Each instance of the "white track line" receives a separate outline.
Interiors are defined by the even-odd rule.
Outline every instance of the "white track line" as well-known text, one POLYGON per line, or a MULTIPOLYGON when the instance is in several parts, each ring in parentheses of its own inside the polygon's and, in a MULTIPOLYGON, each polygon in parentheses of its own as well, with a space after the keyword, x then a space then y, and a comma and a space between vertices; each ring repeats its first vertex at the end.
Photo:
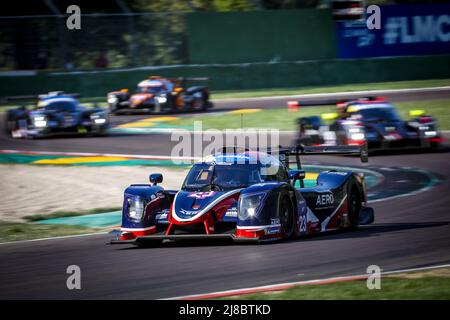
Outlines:
POLYGON ((417 88, 403 89, 397 89, 375 90, 348 91, 332 93, 322 93, 304 94, 290 95, 268 96, 259 97, 239 98, 212 99, 213 102, 232 102, 255 101, 259 101, 279 99, 295 99, 302 98, 306 99, 311 98, 316 98, 345 97, 351 95, 360 95, 364 96, 377 95, 384 95, 400 93, 411 93, 441 91, 445 91, 450 90, 450 86, 442 86, 438 87, 417 88))
POLYGON ((374 203, 384 201, 392 200, 397 198, 406 197, 419 194, 427 191, 431 189, 439 183, 440 181, 438 178, 423 170, 411 168, 411 169, 402 168, 404 169, 412 171, 420 172, 425 175, 430 179, 436 179, 434 183, 428 184, 421 188, 417 190, 411 192, 390 196, 381 198, 369 201, 369 203, 374 203))
POLYGON ((63 152, 41 151, 35 151, 13 150, 0 150, 0 154, 15 154, 15 153, 35 155, 57 155, 64 156, 97 157, 120 157, 133 159, 166 160, 197 160, 201 158, 195 157, 170 156, 158 155, 139 155, 121 154, 99 153, 94 153, 72 152, 63 152))
POLYGON ((1 242, 0 245, 15 244, 25 243, 30 242, 36 242, 48 240, 54 240, 65 239, 81 237, 89 236, 93 236, 107 234, 110 232, 99 232, 97 233, 91 233, 75 235, 60 236, 54 237, 42 238, 26 240, 22 240, 6 242, 1 242))
MULTIPOLYGON (((160 300, 191 300, 212 298, 212 299, 221 297, 250 294, 260 292, 284 290, 294 286, 323 284, 346 281, 367 279, 370 275, 368 274, 358 275, 346 276, 312 280, 307 281, 291 282, 271 285, 239 289, 214 292, 203 294, 188 295, 168 298, 160 300)), ((380 275, 386 275, 400 273, 429 270, 450 267, 450 263, 443 265, 438 265, 425 267, 404 269, 384 272, 380 275)))

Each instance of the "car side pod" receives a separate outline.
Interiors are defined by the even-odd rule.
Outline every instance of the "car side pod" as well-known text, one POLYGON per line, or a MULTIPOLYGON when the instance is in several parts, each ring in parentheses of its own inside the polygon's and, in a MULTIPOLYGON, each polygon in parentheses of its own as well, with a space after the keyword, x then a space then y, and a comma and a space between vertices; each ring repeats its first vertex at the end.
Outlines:
POLYGON ((373 208, 369 207, 363 207, 361 210, 359 215, 360 221, 359 220, 360 225, 365 225, 370 224, 374 222, 374 212, 373 208))

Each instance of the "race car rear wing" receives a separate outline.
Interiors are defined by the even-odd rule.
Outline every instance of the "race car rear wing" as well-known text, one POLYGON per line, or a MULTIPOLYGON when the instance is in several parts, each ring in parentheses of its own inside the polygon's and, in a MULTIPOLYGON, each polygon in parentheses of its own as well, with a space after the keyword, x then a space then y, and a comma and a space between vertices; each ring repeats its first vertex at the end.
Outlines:
POLYGON ((311 155, 359 155, 361 162, 365 163, 368 162, 368 149, 367 144, 360 146, 350 146, 346 145, 338 146, 306 146, 300 145, 288 148, 279 148, 278 153, 281 161, 283 161, 288 169, 290 164, 291 163, 296 163, 298 169, 301 169, 302 167, 300 156, 311 155), (295 161, 291 161, 291 156, 295 156, 295 161))
POLYGON ((24 104, 31 103, 35 103, 35 102, 48 97, 62 95, 66 96, 70 96, 74 98, 76 98, 80 97, 80 93, 66 93, 62 91, 53 91, 55 92, 50 92, 46 94, 32 95, 11 96, 3 97, 1 101, 1 104, 8 104, 12 102, 16 102, 24 104))
POLYGON ((168 80, 180 83, 193 82, 210 82, 211 79, 207 77, 179 77, 175 78, 171 78, 168 80))
MULTIPOLYGON (((264 151, 269 154, 279 157, 280 161, 284 162, 285 166, 289 168, 291 163, 296 163, 298 169, 300 170, 302 167, 300 156, 309 155, 359 155, 361 162, 366 163, 368 162, 368 147, 366 142, 364 145, 360 146, 347 145, 329 146, 306 146, 300 145, 286 148, 279 146, 279 148, 273 149, 269 148, 264 151), (295 161, 292 161, 291 156, 295 156, 295 161)), ((237 147, 238 146, 224 146, 221 151, 222 154, 231 153, 237 154, 241 152, 250 151, 250 149, 237 147)), ((258 148, 257 151, 261 151, 258 148)))
MULTIPOLYGON (((278 152, 279 157, 280 161, 284 163, 287 169, 289 169, 291 163, 296 163, 297 169, 300 170, 302 169, 302 164, 300 156, 309 155, 359 155, 362 163, 368 162, 368 149, 367 144, 360 146, 349 146, 345 145, 339 146, 307 146, 299 145, 294 147, 288 148, 280 148, 278 152), (295 156, 295 161, 292 160, 291 156, 295 156)), ((303 189, 304 185, 303 180, 300 180, 300 185, 303 189)))
POLYGON ((353 102, 367 103, 386 102, 386 98, 384 97, 374 96, 360 97, 356 95, 352 97, 350 92, 348 97, 337 99, 306 99, 302 101, 300 100, 291 100, 287 101, 287 106, 293 108, 293 107, 312 106, 322 106, 333 105, 344 104, 348 103, 353 102))

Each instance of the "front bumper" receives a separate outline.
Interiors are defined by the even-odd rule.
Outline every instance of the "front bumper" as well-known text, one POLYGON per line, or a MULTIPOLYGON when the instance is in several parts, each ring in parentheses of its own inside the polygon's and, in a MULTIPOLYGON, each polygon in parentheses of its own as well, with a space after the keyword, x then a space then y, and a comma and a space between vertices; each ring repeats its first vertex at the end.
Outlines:
POLYGON ((80 134, 78 135, 101 133, 109 128, 109 124, 107 122, 106 124, 98 125, 81 126, 61 127, 34 128, 20 129, 13 133, 14 138, 24 138, 28 137, 33 138, 47 137, 65 135, 69 135, 80 134))
POLYGON ((230 240, 236 242, 253 243, 257 243, 263 241, 263 239, 257 238, 247 238, 237 237, 233 234, 208 234, 210 235, 202 234, 179 234, 177 235, 151 235, 138 237, 134 239, 126 240, 111 240, 109 244, 126 244, 141 245, 155 243, 160 243, 165 240, 178 241, 199 241, 230 240))
POLYGON ((442 139, 440 136, 437 136, 432 138, 412 139, 387 140, 376 140, 368 141, 368 147, 370 151, 387 150, 396 150, 419 149, 430 149, 435 147, 444 141, 442 139))
POLYGON ((137 104, 134 104, 128 101, 124 102, 120 102, 116 107, 117 111, 130 111, 141 112, 143 111, 153 113, 159 113, 164 112, 171 111, 171 107, 169 103, 168 102, 164 103, 157 103, 156 101, 152 100, 148 101, 137 104))

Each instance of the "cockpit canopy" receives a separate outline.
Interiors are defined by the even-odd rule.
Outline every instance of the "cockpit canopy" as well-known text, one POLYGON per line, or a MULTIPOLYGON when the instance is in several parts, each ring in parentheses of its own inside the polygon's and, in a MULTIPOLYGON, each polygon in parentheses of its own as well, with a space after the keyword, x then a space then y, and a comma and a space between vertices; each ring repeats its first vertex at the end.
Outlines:
POLYGON ((171 82, 165 79, 148 79, 150 80, 145 80, 140 82, 138 85, 138 92, 147 93, 154 93, 152 94, 158 93, 162 91, 172 91, 173 85, 171 82))
POLYGON ((213 189, 212 186, 217 190, 228 190, 247 187, 254 184, 273 181, 288 181, 288 174, 286 168, 277 158, 267 154, 259 152, 248 152, 240 154, 219 154, 208 157, 193 166, 187 176, 182 186, 182 190, 189 191, 204 191, 213 189))
POLYGON ((379 103, 375 104, 357 104, 348 106, 347 111, 351 119, 354 119, 368 121, 400 121, 401 119, 395 108, 391 105, 386 103, 379 103))
POLYGON ((79 102, 75 99, 70 97, 59 97, 55 98, 52 98, 40 100, 37 106, 39 108, 37 109, 42 109, 46 111, 55 112, 75 112, 79 106, 79 102))

